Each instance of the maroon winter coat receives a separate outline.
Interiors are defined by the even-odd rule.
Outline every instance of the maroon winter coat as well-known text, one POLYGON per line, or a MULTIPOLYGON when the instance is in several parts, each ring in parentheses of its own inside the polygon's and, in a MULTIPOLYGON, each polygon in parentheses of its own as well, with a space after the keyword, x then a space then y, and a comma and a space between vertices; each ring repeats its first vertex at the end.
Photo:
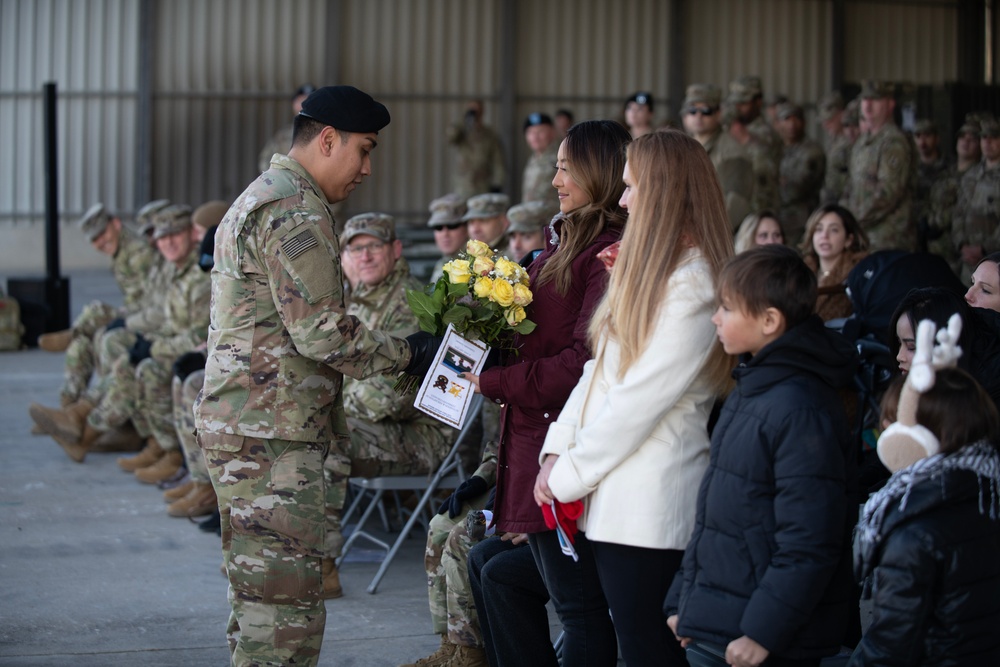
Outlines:
POLYGON ((591 314, 606 290, 608 274, 604 264, 595 256, 604 248, 621 238, 622 227, 607 229, 573 261, 571 284, 565 296, 559 294, 554 280, 537 287, 535 282, 542 267, 557 249, 547 238, 545 250, 528 268, 534 300, 527 309, 527 317, 538 325, 530 335, 515 337, 515 344, 520 353, 507 355, 506 365, 485 370, 480 377, 480 389, 485 398, 504 405, 501 415, 496 499, 494 508, 500 531, 519 533, 541 532, 547 530, 540 509, 533 499, 533 489, 539 468, 538 459, 550 423, 556 420, 562 407, 581 376, 584 364, 590 357, 587 334, 591 314))

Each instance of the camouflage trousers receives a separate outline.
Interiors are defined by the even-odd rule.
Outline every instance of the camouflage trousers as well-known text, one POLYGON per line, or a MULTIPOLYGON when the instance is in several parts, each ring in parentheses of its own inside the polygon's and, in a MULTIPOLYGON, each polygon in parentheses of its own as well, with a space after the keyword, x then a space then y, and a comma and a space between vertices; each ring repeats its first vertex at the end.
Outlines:
POLYGON ((220 506, 224 563, 229 581, 228 599, 232 608, 226 632, 233 666, 317 665, 327 616, 322 595, 321 559, 323 555, 326 482, 321 471, 327 447, 323 444, 199 433, 198 438, 220 506))
POLYGON ((430 522, 425 554, 425 570, 427 574, 429 605, 432 621, 432 629, 435 634, 447 635, 450 643, 471 647, 483 647, 483 640, 469 580, 467 565, 467 554, 476 543, 468 536, 465 525, 467 512, 485 507, 488 493, 465 504, 456 518, 452 519, 447 513, 434 516, 430 522))
POLYGON ((87 392, 87 399, 95 405, 99 404, 112 380, 111 375, 116 363, 123 358, 127 359, 129 351, 136 342, 136 334, 124 328, 119 328, 109 331, 105 331, 100 337, 95 339, 95 345, 97 381, 91 385, 87 392))
POLYGON ((104 431, 123 426, 131 419, 137 431, 144 438, 153 437, 163 450, 177 450, 179 446, 173 413, 171 382, 172 377, 171 366, 154 358, 146 358, 133 368, 127 354, 115 362, 103 395, 88 417, 89 424, 97 430, 104 431))
POLYGON ((195 433, 194 403, 203 385, 205 373, 202 369, 192 373, 182 381, 176 376, 172 377, 173 418, 177 439, 183 452, 191 480, 197 482, 209 482, 210 480, 203 452, 197 441, 195 433))
POLYGON ((435 470, 451 448, 456 432, 428 422, 397 422, 385 420, 375 423, 349 417, 350 438, 333 442, 322 466, 328 483, 326 555, 336 558, 343 544, 341 517, 347 494, 349 478, 400 475, 428 474, 435 470))
POLYGON ((95 301, 86 305, 73 324, 73 337, 66 351, 63 387, 60 394, 61 403, 65 405, 83 398, 97 369, 97 347, 99 339, 103 335, 105 326, 118 316, 118 310, 105 303, 95 301))

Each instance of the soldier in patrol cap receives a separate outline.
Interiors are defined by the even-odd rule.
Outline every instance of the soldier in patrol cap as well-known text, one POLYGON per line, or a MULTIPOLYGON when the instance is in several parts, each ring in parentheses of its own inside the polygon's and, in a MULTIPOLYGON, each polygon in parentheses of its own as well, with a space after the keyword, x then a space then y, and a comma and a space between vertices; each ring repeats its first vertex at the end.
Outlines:
POLYGON ((467 210, 462 219, 467 222, 469 237, 486 243, 492 249, 501 250, 507 247, 508 241, 506 233, 509 222, 506 217, 506 212, 510 205, 510 200, 507 195, 500 193, 485 193, 474 196, 466 202, 467 210))
POLYGON ((434 230, 434 238, 437 248, 441 251, 442 256, 435 265, 430 277, 430 281, 434 282, 443 275, 443 266, 448 262, 456 258, 458 253, 465 250, 469 236, 467 223, 462 219, 467 210, 466 200, 454 193, 450 193, 432 201, 429 206, 431 216, 426 225, 434 230))
POLYGON ((526 143, 532 152, 524 168, 522 188, 522 202, 541 200, 548 201, 558 206, 558 195, 551 183, 553 177, 559 142, 556 139, 556 131, 552 120, 546 113, 532 113, 525 118, 523 131, 526 143))
POLYGON ((918 248, 922 251, 928 250, 929 242, 937 233, 931 230, 932 205, 931 198, 935 185, 946 177, 952 166, 941 151, 939 130, 935 122, 926 118, 916 119, 913 130, 913 137, 918 154, 916 183, 913 194, 913 215, 917 223, 918 239, 918 248))
POLYGON ((462 122, 452 124, 448 130, 447 138, 454 151, 455 157, 453 176, 453 192, 466 198, 481 192, 499 192, 503 188, 506 176, 503 148, 499 135, 493 128, 483 123, 484 105, 482 100, 477 99, 468 101, 462 122))
POLYGON ((776 119, 777 128, 786 145, 779 169, 779 190, 780 200, 779 217, 789 244, 796 245, 800 242, 809 216, 819 205, 820 190, 823 185, 826 167, 826 156, 820 144, 805 136, 804 112, 801 106, 787 101, 777 106, 776 119))
POLYGON ((542 201, 521 203, 508 209, 506 216, 510 223, 508 233, 510 240, 508 249, 509 257, 515 261, 519 262, 532 251, 544 249, 544 231, 554 216, 559 213, 558 203, 554 204, 542 201))
POLYGON ((735 230, 743 219, 751 212, 751 203, 754 199, 755 179, 751 158, 748 150, 725 131, 722 124, 721 101, 721 90, 716 85, 695 83, 687 87, 680 114, 685 132, 700 142, 709 155, 719 175, 731 226, 735 230))
POLYGON ((821 97, 816 104, 818 118, 824 131, 826 146, 826 169, 823 186, 820 195, 820 204, 835 203, 840 199, 848 177, 850 154, 854 140, 847 126, 845 104, 840 91, 832 91, 821 97))
POLYGON ((893 248, 914 251, 917 241, 916 226, 911 218, 911 191, 916 172, 916 167, 908 138, 896 125, 893 118, 895 103, 893 96, 894 86, 887 82, 867 80, 862 84, 861 103, 861 115, 864 121, 864 132, 856 142, 852 150, 847 187, 840 203, 853 212, 860 225, 868 234, 871 251, 893 248))
POLYGON ((654 104, 653 95, 646 91, 639 91, 632 94, 626 101, 624 105, 624 123, 629 130, 633 139, 654 131, 654 104))
POLYGON ((275 155, 268 169, 238 197, 216 233, 215 264, 211 274, 213 294, 205 382, 195 410, 198 436, 219 501, 225 566, 229 579, 232 611, 228 633, 233 664, 317 664, 325 625, 321 560, 336 547, 326 529, 329 488, 322 471, 328 450, 350 446, 351 435, 344 408, 344 374, 356 379, 422 369, 408 368, 415 348, 422 358, 430 343, 410 342, 369 328, 345 310, 340 241, 335 234, 331 205, 348 197, 371 173, 371 156, 390 117, 386 107, 351 85, 319 88, 306 99, 294 125, 292 146, 287 156, 275 155))
POLYGON ((1000 249, 1000 123, 991 118, 981 122, 979 133, 982 160, 966 172, 961 180, 953 222, 953 240, 960 259, 960 276, 967 285, 971 281, 972 272, 985 255, 1000 249))
POLYGON ((783 150, 782 140, 775 130, 767 123, 762 114, 762 92, 760 78, 756 76, 743 76, 731 82, 726 102, 732 109, 732 117, 729 124, 729 134, 741 145, 745 147, 750 157, 755 178, 754 196, 751 205, 752 210, 759 210, 777 207, 779 202, 778 183, 778 172, 783 150))

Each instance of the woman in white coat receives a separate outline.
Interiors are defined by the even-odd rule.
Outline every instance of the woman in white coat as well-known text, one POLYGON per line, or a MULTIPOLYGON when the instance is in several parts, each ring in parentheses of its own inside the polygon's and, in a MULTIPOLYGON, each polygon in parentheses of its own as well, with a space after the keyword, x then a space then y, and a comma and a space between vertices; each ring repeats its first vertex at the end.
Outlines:
POLYGON ((732 255, 732 239, 721 189, 709 158, 698 142, 675 130, 644 135, 629 145, 623 177, 626 188, 620 203, 630 214, 605 298, 596 309, 588 332, 595 353, 559 418, 550 428, 540 458, 541 467, 533 494, 541 507, 554 499, 566 503, 582 499, 584 507, 577 526, 591 541, 602 587, 609 603, 623 657, 628 665, 685 664, 684 653, 668 630, 661 606, 693 529, 697 489, 708 462, 709 442, 707 424, 712 405, 728 384, 731 362, 714 337, 715 281, 725 261, 732 255))

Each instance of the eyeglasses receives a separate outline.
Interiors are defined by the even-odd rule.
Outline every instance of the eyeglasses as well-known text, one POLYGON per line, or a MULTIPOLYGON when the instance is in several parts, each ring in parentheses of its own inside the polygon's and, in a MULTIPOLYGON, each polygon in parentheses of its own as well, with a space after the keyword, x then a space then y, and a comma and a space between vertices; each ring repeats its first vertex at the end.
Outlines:
POLYGON ((685 111, 686 114, 691 115, 695 115, 710 116, 714 114, 718 111, 718 107, 709 107, 705 108, 693 107, 688 107, 685 111))
POLYGON ((386 244, 385 242, 377 241, 362 245, 348 246, 344 250, 353 257, 359 257, 366 251, 373 256, 384 248, 386 244))
POLYGON ((444 230, 455 230, 466 227, 466 223, 462 222, 457 222, 459 223, 454 223, 435 226, 435 231, 444 230))

